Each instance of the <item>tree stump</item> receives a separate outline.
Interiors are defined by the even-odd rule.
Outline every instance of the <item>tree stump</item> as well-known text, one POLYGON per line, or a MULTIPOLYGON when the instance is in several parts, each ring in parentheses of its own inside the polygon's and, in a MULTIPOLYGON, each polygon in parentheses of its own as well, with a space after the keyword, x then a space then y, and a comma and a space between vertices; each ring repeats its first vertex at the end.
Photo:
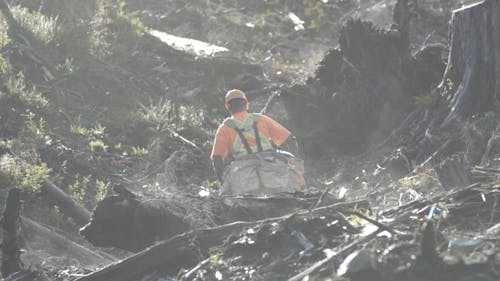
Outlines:
POLYGON ((1 223, 2 239, 2 251, 1 266, 2 276, 6 277, 22 269, 22 264, 20 258, 20 248, 18 239, 19 233, 19 220, 21 204, 20 201, 20 189, 12 189, 9 191, 1 223))
POLYGON ((438 89, 446 96, 451 98, 450 111, 442 124, 445 125, 458 116, 466 117, 492 109, 495 103, 500 97, 500 2, 496 0, 486 0, 479 3, 464 7, 453 12, 451 24, 451 47, 447 66, 441 83, 438 89))

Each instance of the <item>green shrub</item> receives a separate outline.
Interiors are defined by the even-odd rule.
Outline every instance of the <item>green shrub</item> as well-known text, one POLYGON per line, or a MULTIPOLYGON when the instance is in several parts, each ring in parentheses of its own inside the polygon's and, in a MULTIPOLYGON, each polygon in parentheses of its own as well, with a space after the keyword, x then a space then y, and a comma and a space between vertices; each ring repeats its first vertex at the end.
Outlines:
POLYGON ((24 7, 20 6, 14 6, 10 8, 14 17, 21 27, 32 32, 35 38, 46 44, 56 42, 60 40, 62 32, 59 26, 57 17, 49 17, 44 15, 37 11, 32 11, 24 7))
POLYGON ((313 0, 303 0, 303 3, 305 7, 304 16, 308 19, 309 23, 308 27, 311 28, 316 28, 318 27, 324 22, 325 16, 324 10, 321 1, 313 0))
POLYGON ((447 78, 445 82, 444 86, 442 90, 441 96, 445 98, 446 101, 450 102, 453 98, 455 91, 455 84, 451 79, 447 78))
POLYGON ((147 148, 141 147, 132 147, 132 151, 131 155, 137 157, 142 157, 147 156, 149 152, 147 148))
POLYGON ((70 194, 72 198, 81 203, 85 203, 89 189, 91 188, 90 184, 92 176, 91 175, 85 176, 80 176, 78 173, 75 177, 75 180, 72 185, 71 183, 68 187, 69 194, 70 194))
POLYGON ((28 87, 23 73, 19 72, 17 75, 8 77, 6 85, 11 95, 15 95, 18 99, 26 105, 26 107, 37 109, 46 108, 49 104, 48 99, 43 96, 35 87, 28 87))
POLYGON ((176 111, 173 104, 168 100, 161 99, 155 103, 151 101, 150 102, 149 106, 142 105, 135 116, 150 124, 156 131, 161 132, 165 130, 169 130, 178 131, 186 129, 186 128, 201 127, 203 122, 204 114, 203 110, 189 105, 179 105, 176 111))
POLYGON ((46 163, 34 164, 25 163, 21 160, 16 158, 10 154, 5 154, 0 157, 0 173, 3 183, 15 187, 21 188, 31 192, 35 192, 40 190, 42 182, 49 177, 51 170, 48 168, 46 163))
POLYGON ((96 152, 106 152, 108 148, 108 144, 107 146, 102 140, 91 140, 89 144, 91 151, 96 152))
POLYGON ((98 179, 97 178, 95 182, 96 186, 96 191, 95 202, 98 202, 105 198, 107 196, 111 183, 109 182, 105 182, 98 179))

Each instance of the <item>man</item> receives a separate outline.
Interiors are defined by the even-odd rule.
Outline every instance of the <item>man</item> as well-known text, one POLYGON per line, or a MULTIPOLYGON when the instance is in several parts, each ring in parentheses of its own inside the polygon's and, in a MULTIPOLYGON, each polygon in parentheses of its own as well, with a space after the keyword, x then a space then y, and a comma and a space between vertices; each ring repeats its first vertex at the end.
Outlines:
POLYGON ((248 112, 250 105, 246 96, 241 90, 234 89, 227 92, 225 99, 225 106, 231 115, 221 124, 216 133, 211 159, 219 181, 223 183, 222 194, 265 194, 288 191, 295 191, 304 186, 303 171, 303 161, 295 157, 298 152, 297 142, 289 130, 268 116, 248 112))

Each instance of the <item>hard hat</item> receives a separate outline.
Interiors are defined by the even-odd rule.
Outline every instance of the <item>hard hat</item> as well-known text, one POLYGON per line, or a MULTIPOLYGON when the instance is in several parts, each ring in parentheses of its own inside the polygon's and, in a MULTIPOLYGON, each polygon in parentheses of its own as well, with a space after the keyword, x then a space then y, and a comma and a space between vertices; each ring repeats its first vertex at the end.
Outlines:
POLYGON ((233 89, 228 91, 225 97, 225 101, 226 105, 230 101, 234 99, 243 99, 248 102, 247 98, 244 92, 238 89, 233 89))

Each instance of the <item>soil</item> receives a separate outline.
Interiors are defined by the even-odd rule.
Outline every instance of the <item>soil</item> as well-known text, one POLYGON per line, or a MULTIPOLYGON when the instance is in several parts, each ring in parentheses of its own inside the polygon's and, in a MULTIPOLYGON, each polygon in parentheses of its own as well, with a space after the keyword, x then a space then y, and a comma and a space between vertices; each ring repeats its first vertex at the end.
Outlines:
MULTIPOLYGON (((222 100, 227 89, 239 88, 247 92, 255 112, 264 112, 287 126, 297 136, 306 162, 307 189, 293 196, 310 205, 282 214, 277 211, 255 224, 226 234, 222 242, 205 248, 190 234, 184 237, 196 251, 198 264, 147 268, 136 280, 499 280, 500 257, 498 236, 500 177, 500 107, 493 105, 491 110, 454 119, 445 126, 440 125, 448 115, 451 98, 441 80, 448 60, 451 11, 477 1, 441 0, 409 1, 381 0, 265 1, 95 0, 91 1, 13 0, 7 1, 15 22, 2 10, 0 77, 0 203, 3 207, 9 188, 22 188, 23 207, 22 214, 86 249, 107 258, 100 260, 59 244, 48 243, 46 238, 21 227, 24 266, 38 272, 41 280, 109 280, 91 277, 114 261, 128 262, 138 254, 115 248, 97 249, 77 233, 81 226, 44 194, 40 184, 47 177, 77 202, 90 211, 117 186, 124 186, 140 198, 173 200, 191 213, 183 220, 191 220, 191 230, 198 231, 228 223, 213 219, 227 214, 221 203, 218 186, 209 158, 216 128, 226 115, 222 100), (406 4, 408 18, 393 17, 396 6, 406 4), (405 19, 410 22, 407 43, 404 30, 405 19), (198 40, 209 44, 210 51, 200 49, 198 40), (172 45, 165 41, 180 37, 197 41, 178 40, 172 45), (334 203, 345 202, 349 207, 328 207, 334 203), (365 202, 353 208, 349 203, 359 200, 365 202)), ((237 220, 258 221, 256 217, 237 220)))

